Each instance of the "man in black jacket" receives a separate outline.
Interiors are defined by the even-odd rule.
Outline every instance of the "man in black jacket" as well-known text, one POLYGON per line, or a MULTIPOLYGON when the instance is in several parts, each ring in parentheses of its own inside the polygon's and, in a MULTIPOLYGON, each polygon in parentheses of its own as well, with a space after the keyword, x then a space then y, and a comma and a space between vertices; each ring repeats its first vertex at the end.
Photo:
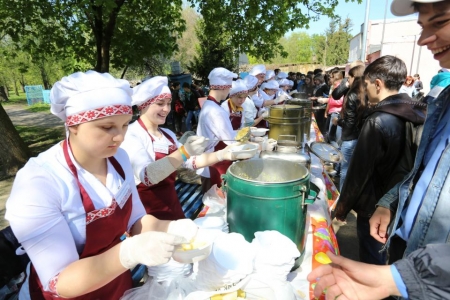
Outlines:
POLYGON ((348 169, 347 176, 335 211, 337 220, 344 221, 348 213, 353 209, 358 213, 357 220, 357 230, 359 241, 360 258, 362 262, 382 265, 386 263, 386 255, 378 253, 384 245, 376 240, 370 235, 369 220, 379 199, 397 183, 412 169, 415 153, 411 153, 408 144, 412 138, 408 129, 409 123, 415 125, 423 124, 427 105, 414 101, 406 94, 398 94, 398 91, 407 75, 406 64, 398 58, 391 56, 383 56, 368 66, 364 72, 365 88, 369 103, 373 107, 367 117, 363 126, 348 169))

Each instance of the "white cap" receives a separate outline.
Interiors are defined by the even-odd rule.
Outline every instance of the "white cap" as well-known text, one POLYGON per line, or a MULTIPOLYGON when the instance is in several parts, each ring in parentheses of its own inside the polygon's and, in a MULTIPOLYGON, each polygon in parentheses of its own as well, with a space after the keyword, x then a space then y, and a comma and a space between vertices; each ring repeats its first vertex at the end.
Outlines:
POLYGON ((255 65, 251 70, 249 73, 251 75, 256 76, 262 74, 266 74, 266 69, 264 65, 260 64, 261 65, 255 65))
POLYGON ((441 2, 445 0, 394 0, 391 5, 391 11, 393 15, 398 16, 404 16, 409 15, 415 13, 415 11, 413 7, 413 3, 415 2, 420 3, 432 3, 441 2))
POLYGON ((291 87, 294 85, 294 82, 291 80, 288 80, 290 88, 291 87))
POLYGON ((218 67, 220 68, 216 68, 211 71, 208 77, 211 91, 212 90, 225 90, 231 88, 233 79, 238 77, 238 75, 222 67, 218 67))
POLYGON ((247 75, 244 79, 245 85, 246 83, 247 88, 249 91, 253 89, 258 86, 259 81, 255 76, 251 75, 247 75))
POLYGON ((238 79, 240 80, 233 81, 232 83, 232 87, 230 90, 229 97, 231 97, 235 95, 244 94, 248 93, 248 89, 246 84, 245 84, 244 80, 238 79))
POLYGON ((167 77, 163 76, 155 76, 143 82, 139 85, 134 88, 133 87, 132 105, 137 105, 139 110, 142 111, 151 104, 159 100, 168 98, 172 97, 170 89, 168 86, 168 81, 167 77))
POLYGON ((273 80, 269 80, 271 81, 266 82, 261 85, 261 88, 262 90, 267 89, 271 89, 275 90, 279 89, 279 85, 277 81, 273 80))
POLYGON ((266 74, 265 75, 265 81, 269 81, 273 79, 274 79, 275 75, 274 71, 272 70, 267 70, 266 74))
POLYGON ((288 86, 290 85, 289 80, 285 79, 282 79, 278 81, 280 87, 284 86, 288 86))
POLYGON ((277 74, 277 78, 280 79, 286 79, 288 76, 288 74, 284 72, 280 72, 277 74))
POLYGON ((51 112, 67 123, 67 127, 115 115, 132 114, 131 101, 132 90, 128 81, 114 78, 113 76, 107 73, 99 73, 95 71, 87 71, 86 73, 80 72, 75 73, 63 78, 59 81, 55 83, 50 92, 51 112))

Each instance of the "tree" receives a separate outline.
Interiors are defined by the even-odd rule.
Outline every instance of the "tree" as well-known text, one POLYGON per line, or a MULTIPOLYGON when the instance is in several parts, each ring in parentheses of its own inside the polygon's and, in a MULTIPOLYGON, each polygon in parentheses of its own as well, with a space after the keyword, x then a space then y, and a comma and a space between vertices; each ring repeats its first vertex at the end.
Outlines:
POLYGON ((7 114, 2 105, 0 105, 0 133, 2 137, 0 140, 0 178, 3 178, 15 175, 16 172, 25 164, 29 157, 29 152, 28 148, 23 141, 16 130, 7 114))
POLYGON ((316 40, 315 48, 320 58, 317 62, 323 62, 323 64, 328 66, 346 64, 348 59, 349 43, 352 37, 350 32, 353 25, 351 21, 348 17, 342 22, 338 17, 337 19, 331 20, 329 26, 325 31, 325 38, 321 38, 316 40))
POLYGON ((188 65, 194 58, 199 41, 196 32, 196 27, 200 17, 194 9, 190 7, 185 7, 182 12, 182 16, 186 23, 186 30, 183 32, 182 36, 177 39, 178 51, 173 54, 172 60, 180 62, 183 69, 187 69, 188 65))
POLYGON ((16 44, 21 46, 30 53, 34 61, 40 62, 40 55, 52 55, 59 58, 75 57, 78 61, 90 63, 99 72, 109 72, 111 62, 115 67, 120 68, 140 61, 144 58, 159 54, 171 54, 176 48, 176 38, 184 29, 184 22, 181 16, 181 0, 164 1, 160 0, 153 1, 97 0, 61 0, 57 1, 39 0, 0 1, 0 32, 6 32, 16 44))
MULTIPOLYGON (((252 0, 215 0, 201 1, 191 0, 191 2, 198 4, 198 9, 208 27, 211 26, 219 20, 225 20, 222 27, 215 27, 215 31, 211 32, 210 36, 219 35, 226 33, 232 34, 231 47, 255 57, 267 61, 275 57, 276 53, 280 53, 284 56, 288 55, 279 42, 280 38, 287 32, 298 28, 309 28, 309 21, 318 19, 322 15, 333 17, 338 0, 305 0, 301 1, 283 0, 264 0, 260 1, 252 0)), ((353 1, 361 2, 361 0, 348 0, 353 1)))
MULTIPOLYGON (((216 29, 206 25, 202 19, 198 24, 196 31, 199 40, 199 44, 197 48, 197 54, 194 58, 191 64, 188 65, 188 70, 196 77, 200 79, 204 84, 208 83, 208 76, 212 69, 216 67, 223 67, 231 71, 235 71, 237 68, 236 53, 230 45, 231 43, 231 36, 224 33, 223 34, 214 36, 210 34, 210 30, 215 31, 216 29)), ((220 27, 221 25, 220 21, 218 21, 213 25, 220 27)))

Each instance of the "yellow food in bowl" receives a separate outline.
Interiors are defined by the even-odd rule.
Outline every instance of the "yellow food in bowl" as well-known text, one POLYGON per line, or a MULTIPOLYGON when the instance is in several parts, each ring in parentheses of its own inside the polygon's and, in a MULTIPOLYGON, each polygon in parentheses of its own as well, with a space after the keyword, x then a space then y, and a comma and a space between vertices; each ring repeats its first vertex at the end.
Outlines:
POLYGON ((245 127, 238 131, 238 132, 235 138, 236 141, 240 141, 244 139, 244 140, 248 140, 248 136, 250 131, 250 127, 245 127))
POLYGON ((187 251, 197 249, 206 246, 207 243, 206 242, 194 241, 193 242, 184 244, 181 245, 181 250, 183 251, 187 251))

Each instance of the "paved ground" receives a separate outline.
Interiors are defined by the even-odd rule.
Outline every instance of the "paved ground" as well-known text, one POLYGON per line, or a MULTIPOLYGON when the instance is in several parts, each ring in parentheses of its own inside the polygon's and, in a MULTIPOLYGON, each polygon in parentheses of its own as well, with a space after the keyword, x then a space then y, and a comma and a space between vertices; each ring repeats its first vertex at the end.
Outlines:
MULTIPOLYGON (((14 125, 37 126, 48 127, 63 126, 63 122, 58 118, 48 112, 43 112, 35 113, 27 111, 25 105, 5 105, 4 107, 11 119, 14 125)), ((354 259, 358 259, 358 245, 356 235, 356 218, 351 214, 348 215, 348 224, 340 229, 337 235, 340 249, 343 256, 354 259)), ((8 225, 7 221, 4 219, 5 207, 5 203, 9 195, 12 186, 13 178, 11 178, 6 180, 0 181, 0 230, 8 225)), ((189 175, 182 172, 180 175, 183 176, 189 175)))

